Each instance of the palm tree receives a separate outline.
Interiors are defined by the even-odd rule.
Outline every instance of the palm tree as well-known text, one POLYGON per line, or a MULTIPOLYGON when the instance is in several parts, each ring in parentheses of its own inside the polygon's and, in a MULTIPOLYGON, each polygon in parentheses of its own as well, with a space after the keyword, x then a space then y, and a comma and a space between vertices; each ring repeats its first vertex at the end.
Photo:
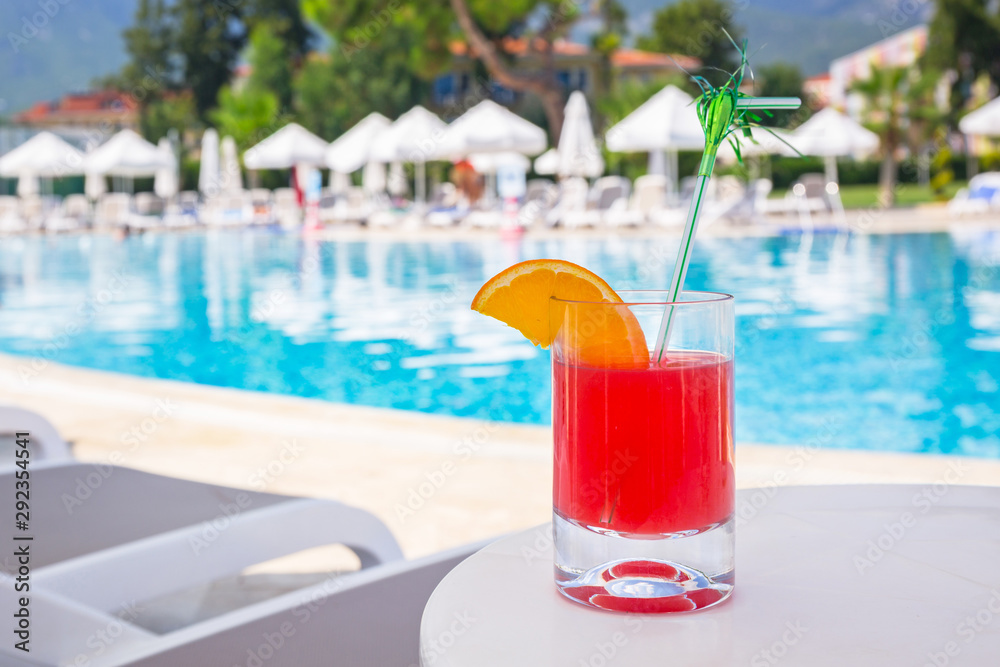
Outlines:
POLYGON ((905 139, 904 121, 907 115, 906 94, 908 87, 910 69, 902 67, 878 67, 872 66, 869 78, 854 82, 851 86, 851 90, 863 96, 865 100, 865 125, 880 137, 882 160, 879 175, 879 201, 886 207, 892 206, 895 198, 895 186, 898 168, 896 156, 905 139))
POLYGON ((931 186, 930 175, 933 153, 942 151, 943 143, 942 132, 946 133, 948 109, 938 104, 937 91, 943 77, 940 71, 929 69, 914 77, 906 93, 906 116, 908 121, 907 140, 911 153, 916 159, 918 171, 918 182, 923 186, 931 186), (935 143, 940 147, 935 152, 935 143))

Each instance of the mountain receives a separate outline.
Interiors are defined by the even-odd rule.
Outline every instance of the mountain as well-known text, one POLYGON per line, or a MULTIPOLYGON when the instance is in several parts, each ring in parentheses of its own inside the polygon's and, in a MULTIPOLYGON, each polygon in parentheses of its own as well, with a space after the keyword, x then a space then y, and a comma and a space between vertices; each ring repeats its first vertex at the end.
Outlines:
POLYGON ((121 67, 126 59, 121 33, 132 21, 137 0, 0 0, 0 116, 22 109, 37 101, 55 99, 65 93, 87 89, 94 78, 112 73, 121 67))
MULTIPOLYGON (((830 61, 883 39, 890 31, 910 28, 927 21, 933 8, 932 2, 906 3, 895 0, 730 0, 734 11, 733 22, 744 30, 744 36, 748 38, 753 63, 760 64, 782 61, 797 64, 806 76, 827 72, 830 61), (906 11, 914 4, 916 11, 906 11)), ((677 0, 621 0, 630 15, 629 27, 634 37, 651 31, 655 11, 677 0)))
MULTIPOLYGON (((68 92, 87 89, 94 78, 116 72, 126 60, 121 33, 132 21, 137 0, 0 0, 0 116, 20 110, 37 101, 54 99, 68 92)), ((830 60, 882 39, 879 20, 891 25, 897 7, 913 5, 920 9, 916 14, 896 14, 895 19, 903 18, 901 28, 911 27, 926 19, 933 3, 905 3, 886 0, 732 0, 736 24, 744 28, 756 64, 784 61, 797 63, 807 76, 827 70, 830 60)), ((633 36, 649 32, 655 10, 675 0, 621 0, 630 14, 630 26, 633 36)), ((576 39, 586 39, 586 27, 594 22, 588 22, 573 34, 576 39)))

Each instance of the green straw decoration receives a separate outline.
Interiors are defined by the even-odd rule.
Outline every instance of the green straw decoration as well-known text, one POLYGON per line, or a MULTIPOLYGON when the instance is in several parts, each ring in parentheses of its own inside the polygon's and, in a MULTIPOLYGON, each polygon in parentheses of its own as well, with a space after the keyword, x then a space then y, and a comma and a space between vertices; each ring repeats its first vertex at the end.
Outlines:
POLYGON ((801 99, 794 97, 756 98, 739 92, 747 67, 746 42, 742 49, 734 43, 741 55, 741 64, 721 88, 715 88, 702 76, 691 76, 703 91, 696 101, 698 117, 706 137, 705 145, 694 189, 668 294, 669 303, 661 320, 653 357, 656 364, 660 364, 668 347, 675 306, 681 296, 706 189, 713 172, 718 149, 727 137, 741 162, 738 132, 753 142, 751 127, 759 127, 760 118, 751 110, 760 110, 771 116, 769 109, 795 109, 801 105, 801 99))

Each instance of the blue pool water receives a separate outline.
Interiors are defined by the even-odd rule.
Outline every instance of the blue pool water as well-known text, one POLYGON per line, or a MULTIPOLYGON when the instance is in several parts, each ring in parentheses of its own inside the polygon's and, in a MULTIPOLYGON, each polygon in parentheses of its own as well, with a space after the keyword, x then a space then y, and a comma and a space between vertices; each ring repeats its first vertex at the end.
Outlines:
MULTIPOLYGON (((563 257, 593 269, 618 288, 666 288, 678 239, 672 237, 448 242, 317 242, 269 232, 149 234, 120 241, 101 235, 0 239, 0 351, 136 375, 461 416, 548 424, 550 411, 549 357, 513 330, 467 309, 471 298, 486 278, 516 261, 537 257, 563 257)), ((729 291, 737 298, 737 439, 746 443, 815 443, 833 447, 1000 456, 1000 233, 970 232, 959 234, 699 239, 688 276, 689 288, 729 291)), ((40 364, 25 359, 22 369, 28 382, 40 364)))

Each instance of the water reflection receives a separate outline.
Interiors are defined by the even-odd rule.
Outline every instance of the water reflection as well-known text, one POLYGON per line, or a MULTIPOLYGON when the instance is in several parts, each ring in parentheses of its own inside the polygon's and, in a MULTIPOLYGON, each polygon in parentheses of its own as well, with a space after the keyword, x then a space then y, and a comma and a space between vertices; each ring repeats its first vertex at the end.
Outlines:
MULTIPOLYGON (((470 311, 467 304, 485 279, 514 262, 535 257, 560 257, 591 267, 619 288, 666 288, 677 239, 573 238, 515 242, 317 242, 272 233, 218 233, 138 236, 119 241, 103 236, 9 238, 0 243, 0 351, 134 374, 439 413, 540 423, 549 421, 548 356, 512 330, 470 311)), ((690 288, 727 291, 738 297, 737 434, 741 441, 966 453, 1000 457, 1000 233, 966 232, 957 235, 827 236, 700 240, 688 278, 690 288)))

